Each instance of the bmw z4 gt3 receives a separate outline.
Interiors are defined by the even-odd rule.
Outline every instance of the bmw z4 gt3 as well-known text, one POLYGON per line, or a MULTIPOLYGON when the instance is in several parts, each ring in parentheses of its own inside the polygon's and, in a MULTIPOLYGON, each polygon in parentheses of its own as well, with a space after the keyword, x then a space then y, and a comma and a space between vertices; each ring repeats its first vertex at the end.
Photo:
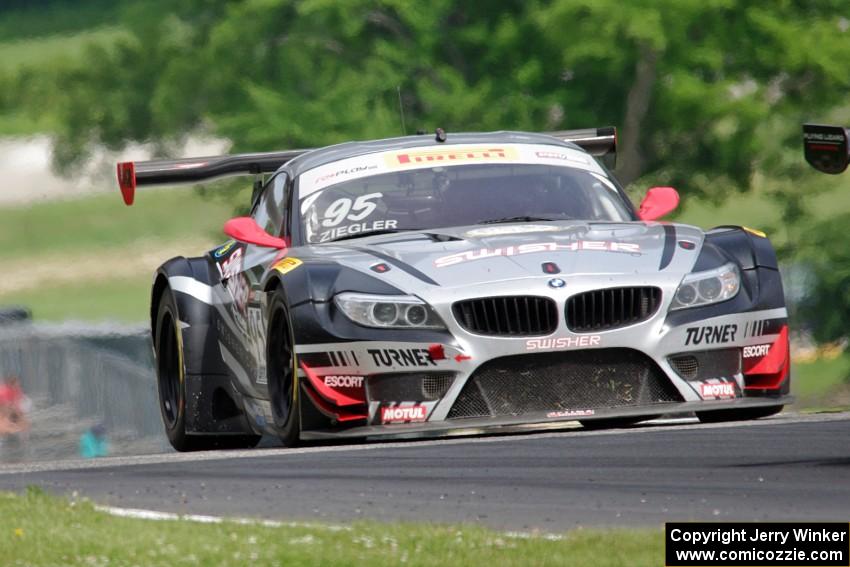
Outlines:
POLYGON ((587 425, 634 423, 667 413, 694 412, 703 420, 756 418, 778 412, 790 399, 787 313, 774 250, 763 233, 742 227, 722 227, 707 231, 692 226, 656 221, 677 206, 679 196, 671 187, 652 188, 637 210, 606 167, 615 153, 615 132, 610 128, 542 134, 500 132, 418 136, 344 144, 313 150, 118 164, 119 183, 126 202, 133 203, 136 186, 196 181, 231 174, 258 174, 251 215, 229 220, 224 231, 231 239, 201 257, 170 259, 156 271, 152 292, 151 321, 162 416, 170 442, 177 450, 254 445, 262 434, 278 435, 287 446, 304 439, 436 434, 509 426, 534 426, 577 420, 587 425))

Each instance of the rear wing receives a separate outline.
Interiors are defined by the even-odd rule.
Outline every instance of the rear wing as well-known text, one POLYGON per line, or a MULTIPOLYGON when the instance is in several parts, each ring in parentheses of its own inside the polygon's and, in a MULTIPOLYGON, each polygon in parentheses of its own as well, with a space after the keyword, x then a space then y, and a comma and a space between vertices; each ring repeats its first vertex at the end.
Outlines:
POLYGON ((118 182, 125 204, 129 206, 133 204, 136 187, 152 185, 170 185, 199 182, 220 177, 239 175, 253 175, 274 172, 284 164, 309 150, 290 150, 277 152, 240 154, 208 157, 117 163, 118 182))
POLYGON ((822 172, 830 174, 839 174, 845 171, 850 161, 850 147, 847 142, 850 137, 850 129, 838 126, 803 124, 804 153, 806 161, 813 167, 822 172))
MULTIPOLYGON (((194 183, 221 177, 239 175, 260 175, 266 173, 272 173, 291 160, 311 150, 304 149, 273 152, 241 154, 208 157, 117 163, 118 182, 125 205, 133 205, 136 187, 142 186, 194 183)), ((550 132, 546 133, 561 140, 574 143, 592 155, 603 160, 608 167, 613 167, 616 156, 616 129, 612 127, 550 132)))
POLYGON ((613 169, 616 164, 617 131, 615 127, 603 127, 587 129, 547 132, 546 134, 564 141, 572 142, 595 157, 599 158, 604 162, 606 166, 613 169))

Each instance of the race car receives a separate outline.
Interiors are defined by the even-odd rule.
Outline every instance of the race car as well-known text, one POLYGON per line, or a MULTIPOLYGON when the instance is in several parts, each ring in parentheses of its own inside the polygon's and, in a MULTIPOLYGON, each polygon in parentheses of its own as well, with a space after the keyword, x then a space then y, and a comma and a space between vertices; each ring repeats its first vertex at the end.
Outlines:
POLYGON ((774 414, 791 401, 787 314, 775 252, 760 231, 731 225, 709 230, 657 220, 677 207, 679 196, 672 187, 651 188, 637 210, 608 168, 616 156, 616 132, 612 127, 547 133, 445 133, 341 144, 320 149, 118 164, 118 181, 126 204, 132 204, 137 186, 194 182, 235 174, 256 175, 251 215, 227 220, 223 230, 231 239, 200 257, 173 257, 155 271, 150 313, 161 413, 169 440, 177 451, 256 445, 261 435, 276 435, 286 446, 319 439, 467 434, 501 428, 547 428, 577 421, 589 427, 620 426, 672 413, 694 412, 702 420, 750 419, 774 414))

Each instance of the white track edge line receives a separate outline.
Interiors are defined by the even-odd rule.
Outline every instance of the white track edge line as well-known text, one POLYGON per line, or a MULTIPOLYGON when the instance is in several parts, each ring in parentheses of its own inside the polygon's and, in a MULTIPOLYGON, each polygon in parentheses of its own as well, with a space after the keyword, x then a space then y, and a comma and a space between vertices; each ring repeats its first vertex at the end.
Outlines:
MULTIPOLYGON (((189 514, 182 514, 144 509, 115 507, 102 505, 94 505, 94 510, 118 517, 157 521, 185 521, 209 524, 234 523, 240 525, 256 525, 273 528, 280 528, 284 527, 317 529, 329 531, 351 531, 352 527, 334 524, 256 519, 238 517, 232 518, 211 515, 189 514)), ((516 531, 501 532, 505 537, 520 539, 542 539, 552 541, 559 541, 564 539, 564 535, 551 533, 535 533, 516 531)))

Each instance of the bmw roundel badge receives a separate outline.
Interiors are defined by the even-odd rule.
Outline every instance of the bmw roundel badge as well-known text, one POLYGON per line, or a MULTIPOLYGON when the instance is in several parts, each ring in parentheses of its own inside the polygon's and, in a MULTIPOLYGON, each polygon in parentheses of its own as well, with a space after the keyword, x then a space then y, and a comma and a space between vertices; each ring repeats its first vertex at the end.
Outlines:
POLYGON ((563 279, 559 278, 553 278, 548 281, 548 285, 553 288, 560 288, 565 287, 566 283, 563 279))

